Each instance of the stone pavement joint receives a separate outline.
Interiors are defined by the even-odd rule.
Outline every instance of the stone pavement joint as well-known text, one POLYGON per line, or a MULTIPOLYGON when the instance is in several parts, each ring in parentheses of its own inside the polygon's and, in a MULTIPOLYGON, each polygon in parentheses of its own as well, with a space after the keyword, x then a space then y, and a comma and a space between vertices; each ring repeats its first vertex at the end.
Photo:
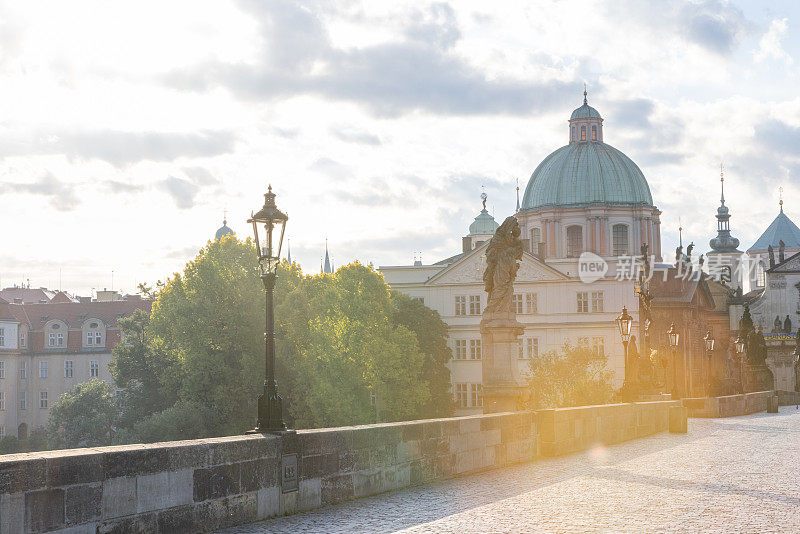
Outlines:
POLYGON ((482 532, 800 532, 800 414, 794 406, 781 407, 779 414, 760 414, 724 419, 690 419, 688 435, 662 434, 608 447, 599 446, 584 453, 555 458, 392 492, 290 516, 225 530, 226 534, 317 532, 411 533, 434 532, 470 533, 482 532))

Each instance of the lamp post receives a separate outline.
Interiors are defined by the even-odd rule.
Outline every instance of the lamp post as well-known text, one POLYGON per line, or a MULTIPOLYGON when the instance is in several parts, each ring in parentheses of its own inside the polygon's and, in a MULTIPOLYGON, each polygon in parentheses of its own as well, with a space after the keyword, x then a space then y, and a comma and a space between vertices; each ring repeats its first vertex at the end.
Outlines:
POLYGON ((629 315, 625 306, 623 306, 622 313, 616 319, 624 349, 624 374, 623 391, 628 393, 631 386, 631 380, 629 366, 628 344, 630 340, 630 335, 633 318, 629 315))
POLYGON ((710 398, 711 395, 712 386, 711 381, 712 375, 711 368, 713 352, 715 340, 710 331, 708 331, 704 337, 705 346, 707 354, 707 375, 706 379, 707 383, 707 393, 710 398))
POLYGON ((745 346, 745 342, 740 333, 736 338, 735 343, 736 349, 739 357, 740 369, 740 378, 741 392, 744 393, 744 368, 745 346))
POLYGON ((673 385, 671 395, 672 399, 676 400, 680 398, 677 382, 677 348, 679 340, 679 334, 675 327, 674 323, 672 323, 667 333, 670 347, 671 347, 673 355, 673 385))
POLYGON ((265 369, 264 391, 258 400, 258 413, 257 432, 286 431, 282 410, 282 399, 277 390, 277 383, 275 377, 275 341, 273 296, 277 270, 280 260, 280 252, 288 216, 276 208, 275 197, 270 185, 266 194, 264 206, 255 214, 251 214, 251 218, 247 222, 252 223, 262 282, 266 293, 265 369), (259 236, 259 225, 263 225, 263 235, 259 236))

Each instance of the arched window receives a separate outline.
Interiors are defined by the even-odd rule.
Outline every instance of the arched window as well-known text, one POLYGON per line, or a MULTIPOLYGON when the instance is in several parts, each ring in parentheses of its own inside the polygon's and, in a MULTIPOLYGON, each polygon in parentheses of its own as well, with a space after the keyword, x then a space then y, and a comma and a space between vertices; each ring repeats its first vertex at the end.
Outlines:
POLYGON ((581 141, 585 141, 586 139, 586 126, 581 126, 581 141))
POLYGON ((571 129, 572 131, 572 137, 571 135, 572 140, 575 140, 576 138, 576 129, 574 125, 571 129))
POLYGON ((579 257, 583 250, 582 227, 580 226, 569 226, 567 229, 567 257, 579 257))
POLYGON ((67 346, 67 325, 61 321, 52 321, 45 326, 45 346, 52 349, 63 348, 67 346))
POLYGON ((613 256, 624 256, 629 254, 628 226, 623 224, 615 224, 612 229, 612 252, 613 256))
POLYGON ((539 245, 541 242, 541 229, 537 227, 531 229, 531 253, 535 255, 539 254, 539 245))
POLYGON ((763 262, 759 261, 756 267, 756 286, 761 287, 765 287, 765 266, 763 262))
POLYGON ((97 319, 93 318, 89 318, 82 324, 83 336, 83 346, 86 348, 96 348, 105 346, 105 325, 97 319))
POLYGON ((594 125, 592 127, 592 140, 595 141, 597 140, 597 127, 598 126, 594 125))

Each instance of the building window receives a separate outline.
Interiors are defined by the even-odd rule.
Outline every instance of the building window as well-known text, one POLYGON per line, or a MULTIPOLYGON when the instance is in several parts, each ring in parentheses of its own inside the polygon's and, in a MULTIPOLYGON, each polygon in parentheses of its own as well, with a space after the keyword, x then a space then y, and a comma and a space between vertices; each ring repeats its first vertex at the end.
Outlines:
POLYGON ((87 332, 87 337, 86 342, 89 346, 93 345, 94 336, 93 334, 95 333, 91 332, 87 332))
POLYGON ((4 361, 0 361, 0 379, 4 379, 5 377, 5 363, 4 361))
POLYGON ((27 362, 23 360, 20 364, 20 379, 26 379, 27 377, 27 362))
POLYGON ((577 313, 589 313, 589 301, 587 292, 577 292, 577 313))
POLYGON ((531 253, 535 255, 539 253, 539 245, 541 242, 541 229, 537 227, 531 229, 531 253))
POLYGON ((21 332, 20 335, 20 346, 24 348, 27 346, 26 335, 24 332, 21 332))
POLYGON ((53 332, 49 333, 49 347, 54 347, 55 345, 55 333, 51 333, 53 332))
POLYGON ((592 292, 592 312, 604 312, 604 296, 602 291, 598 291, 596 292, 592 292))
POLYGON ((48 407, 48 403, 47 392, 45 391, 41 391, 40 394, 40 409, 45 409, 48 407))
POLYGON ((6 407, 5 406, 5 392, 0 392, 0 411, 5 411, 6 407))
POLYGON ((523 294, 513 294, 512 306, 516 314, 523 314, 523 294))
POLYGON ((6 433, 5 426, 0 426, 0 439, 4 438, 6 437, 6 433))
POLYGON ((90 378, 97 378, 99 375, 99 364, 97 360, 90 360, 89 365, 90 370, 89 375, 90 378))
POLYGON ((454 358, 457 360, 463 360, 467 359, 467 341, 463 339, 454 339, 455 353, 454 358))
POLYGON ((469 311, 470 315, 481 315, 481 299, 480 295, 471 295, 469 301, 469 311))
POLYGON ((482 356, 481 351, 481 339, 471 339, 470 342, 470 359, 475 360, 481 360, 482 356))
POLYGON ((569 226, 567 229, 567 257, 579 257, 583 250, 582 227, 580 226, 569 226))
POLYGON ((612 227, 612 252, 613 256, 624 256, 629 254, 628 226, 623 224, 617 224, 612 227))
POLYGON ((464 383, 455 383, 455 390, 456 402, 460 408, 465 408, 469 407, 468 400, 468 385, 464 383))
POLYGON ((466 296, 455 296, 455 315, 459 316, 460 315, 466 315, 466 296))
POLYGON ((529 359, 538 357, 539 351, 539 342, 538 338, 525 338, 519 340, 519 350, 518 359, 529 359))
POLYGON ((40 361, 39 364, 39 377, 42 378, 47 378, 48 376, 48 362, 46 361, 40 361))
POLYGON ((592 351, 595 356, 600 357, 605 357, 604 344, 604 338, 600 337, 593 337, 592 340, 592 351))
POLYGON ((471 393, 472 407, 482 407, 483 405, 482 388, 482 384, 471 384, 471 393))
POLYGON ((538 313, 538 299, 536 293, 527 293, 526 296, 526 310, 528 314, 534 314, 538 313))
POLYGON ((586 126, 581 126, 581 138, 580 136, 581 141, 585 141, 586 139, 586 126))
POLYGON ((0 328, 0 347, 6 346, 5 345, 5 330, 4 328, 0 328))
POLYGON ((595 141, 597 140, 597 127, 598 126, 594 125, 592 127, 592 140, 595 141))
POLYGON ((61 347, 63 346, 63 333, 57 333, 56 336, 56 346, 61 347))
POLYGON ((72 378, 73 376, 73 361, 67 360, 64 363, 64 377, 67 378, 72 378))
POLYGON ((764 263, 758 262, 756 266, 756 286, 761 287, 765 287, 765 272, 764 263))
POLYGON ((26 391, 22 391, 20 392, 19 405, 19 409, 22 410, 26 410, 27 408, 27 404, 26 391))

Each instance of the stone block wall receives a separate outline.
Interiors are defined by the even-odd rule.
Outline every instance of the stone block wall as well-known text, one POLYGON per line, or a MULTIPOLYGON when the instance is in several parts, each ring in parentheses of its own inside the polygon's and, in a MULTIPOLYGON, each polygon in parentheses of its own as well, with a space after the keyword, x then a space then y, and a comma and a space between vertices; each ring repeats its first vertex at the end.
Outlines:
POLYGON ((305 430, 279 435, 248 435, 175 442, 68 450, 0 456, 0 534, 25 532, 112 533, 144 532, 169 533, 210 531, 432 481, 533 460, 541 455, 549 456, 582 450, 599 443, 610 444, 667 430, 668 408, 677 402, 667 401, 495 414, 326 429, 305 430))
POLYGON ((540 444, 542 456, 556 456, 585 450, 597 444, 609 445, 649 435, 667 430, 669 421, 668 412, 669 407, 679 405, 679 401, 655 401, 544 410, 539 410, 540 444))
POLYGON ((800 404, 800 392, 796 391, 790 391, 778 390, 776 392, 779 398, 779 405, 782 406, 792 405, 796 405, 800 404))
POLYGON ((774 395, 775 391, 762 391, 750 393, 716 397, 686 398, 682 400, 684 406, 688 409, 689 417, 704 418, 714 418, 740 416, 759 412, 767 410, 767 400, 774 395))

